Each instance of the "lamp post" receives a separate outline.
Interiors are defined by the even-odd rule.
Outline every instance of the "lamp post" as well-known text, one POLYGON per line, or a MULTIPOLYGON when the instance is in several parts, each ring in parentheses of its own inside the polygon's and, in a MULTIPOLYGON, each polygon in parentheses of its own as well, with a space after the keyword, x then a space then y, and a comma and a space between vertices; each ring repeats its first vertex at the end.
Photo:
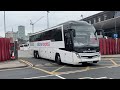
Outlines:
MULTIPOLYGON (((115 19, 115 33, 117 36, 116 24, 116 16, 115 19)), ((116 40, 116 55, 117 53, 117 37, 115 38, 116 40)), ((117 13, 115 10, 115 15, 117 13)))
POLYGON ((6 36, 6 27, 5 16, 5 10, 4 13, 4 26, 5 38, 6 36))
POLYGON ((49 17, 48 14, 49 16, 49 11, 47 11, 47 28, 49 28, 49 17))
POLYGON ((81 15, 81 19, 83 20, 83 15, 81 15))
MULTIPOLYGON (((116 16, 115 19, 115 34, 117 34, 116 27, 116 16)), ((116 15, 116 10, 115 13, 116 15)))
POLYGON ((32 25, 32 33, 34 33, 34 25, 30 19, 30 25, 32 25))

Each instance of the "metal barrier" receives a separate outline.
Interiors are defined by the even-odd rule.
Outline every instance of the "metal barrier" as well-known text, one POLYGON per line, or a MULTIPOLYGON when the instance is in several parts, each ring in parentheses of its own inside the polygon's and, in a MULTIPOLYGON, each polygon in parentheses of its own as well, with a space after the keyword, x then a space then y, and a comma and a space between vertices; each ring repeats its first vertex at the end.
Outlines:
POLYGON ((101 55, 109 55, 116 54, 120 54, 120 39, 114 39, 110 38, 106 39, 105 38, 101 38, 99 39, 100 49, 101 55))
POLYGON ((8 38, 0 38, 0 61, 3 61, 10 60, 10 39, 8 38))

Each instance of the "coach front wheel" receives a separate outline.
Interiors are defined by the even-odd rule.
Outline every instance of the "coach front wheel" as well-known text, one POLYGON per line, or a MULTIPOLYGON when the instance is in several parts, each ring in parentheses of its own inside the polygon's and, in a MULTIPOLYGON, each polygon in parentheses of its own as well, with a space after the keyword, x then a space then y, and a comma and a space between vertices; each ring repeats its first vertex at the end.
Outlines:
POLYGON ((61 65, 62 64, 61 60, 60 55, 57 55, 55 59, 56 63, 59 65, 61 65))
POLYGON ((39 59, 40 57, 39 58, 39 54, 40 53, 36 52, 36 58, 39 59))

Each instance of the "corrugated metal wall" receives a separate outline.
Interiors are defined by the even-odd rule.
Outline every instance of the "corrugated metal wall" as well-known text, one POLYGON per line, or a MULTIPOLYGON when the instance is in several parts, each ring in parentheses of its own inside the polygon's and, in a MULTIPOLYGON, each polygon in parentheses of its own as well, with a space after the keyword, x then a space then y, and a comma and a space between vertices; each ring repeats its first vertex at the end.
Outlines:
POLYGON ((99 38, 100 49, 101 55, 107 55, 120 54, 120 39, 117 39, 117 42, 116 39, 112 39, 112 38, 107 39, 101 38, 100 40, 99 38))
MULTIPOLYGON (((100 49, 101 55, 109 55, 116 54, 120 54, 120 39, 117 39, 117 45, 116 43, 116 39, 109 39, 111 38, 107 39, 101 38, 100 40, 99 38, 100 49)), ((10 60, 11 56, 10 58, 10 50, 11 44, 10 43, 10 39, 6 38, 0 38, 0 61, 3 61, 10 60)))
POLYGON ((0 38, 0 61, 3 61, 10 60, 10 39, 8 38, 0 38))

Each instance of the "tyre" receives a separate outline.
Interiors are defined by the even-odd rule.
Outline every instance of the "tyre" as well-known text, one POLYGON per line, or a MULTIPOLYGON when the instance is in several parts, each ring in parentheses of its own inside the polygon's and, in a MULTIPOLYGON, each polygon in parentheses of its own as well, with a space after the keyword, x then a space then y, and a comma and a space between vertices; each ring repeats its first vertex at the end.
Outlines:
POLYGON ((61 60, 60 55, 57 55, 55 59, 56 63, 59 65, 61 65, 62 64, 61 60))
POLYGON ((40 53, 36 52, 36 58, 39 59, 40 57, 39 58, 39 54, 40 53))
POLYGON ((36 52, 34 50, 33 56, 34 54, 34 58, 36 58, 36 52))

